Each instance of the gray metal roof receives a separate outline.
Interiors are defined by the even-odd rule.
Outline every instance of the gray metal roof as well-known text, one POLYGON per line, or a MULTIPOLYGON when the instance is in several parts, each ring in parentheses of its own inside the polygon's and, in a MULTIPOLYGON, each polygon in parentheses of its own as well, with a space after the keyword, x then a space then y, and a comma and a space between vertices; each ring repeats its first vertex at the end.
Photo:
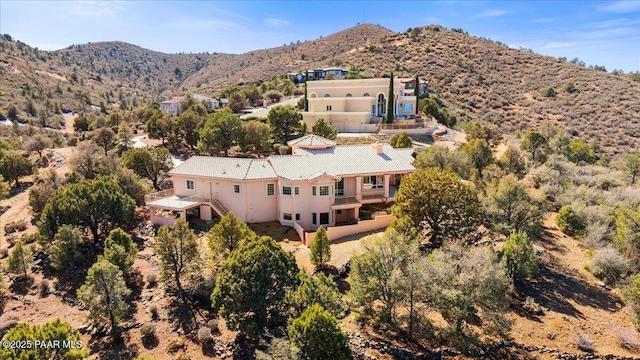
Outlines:
POLYGON ((288 141, 287 144, 290 146, 335 146, 336 142, 314 134, 310 134, 312 135, 307 135, 299 138, 288 141))
POLYGON ((244 180, 269 179, 276 179, 277 177, 273 167, 264 159, 251 159, 203 156, 193 156, 169 172, 172 175, 185 175, 244 180))
POLYGON ((395 149, 388 144, 384 144, 382 154, 378 155, 370 145, 352 145, 336 146, 325 149, 300 149, 299 155, 290 155, 272 156, 268 158, 277 175, 292 180, 308 180, 320 173, 325 173, 338 176, 396 172, 415 171, 412 154, 413 149, 395 149))

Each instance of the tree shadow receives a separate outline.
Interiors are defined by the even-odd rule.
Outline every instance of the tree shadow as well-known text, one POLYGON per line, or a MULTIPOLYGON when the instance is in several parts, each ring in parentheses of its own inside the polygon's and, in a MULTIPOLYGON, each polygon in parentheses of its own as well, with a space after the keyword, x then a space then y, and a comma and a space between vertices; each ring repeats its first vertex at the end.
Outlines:
POLYGON ((129 360, 138 356, 139 352, 138 345, 130 342, 131 339, 129 334, 123 334, 119 339, 115 339, 110 336, 92 336, 88 345, 90 353, 96 355, 98 359, 119 360, 129 360))
POLYGON ((30 291, 30 290, 34 283, 34 280, 32 276, 26 276, 22 275, 15 278, 11 285, 10 284, 9 290, 14 293, 20 295, 27 295, 30 291))
POLYGON ((535 300, 547 309, 567 315, 584 319, 584 314, 569 302, 573 302, 579 305, 615 312, 618 310, 616 304, 622 302, 619 298, 610 294, 606 289, 590 284, 581 275, 567 274, 546 265, 540 267, 540 271, 537 277, 529 283, 531 285, 522 291, 523 295, 532 296, 535 300))
POLYGON ((202 302, 193 299, 193 297, 185 293, 180 296, 177 291, 172 291, 168 314, 169 320, 177 322, 178 326, 188 338, 195 341, 194 334, 197 332, 199 325, 205 323, 210 317, 210 309, 202 304, 202 302))

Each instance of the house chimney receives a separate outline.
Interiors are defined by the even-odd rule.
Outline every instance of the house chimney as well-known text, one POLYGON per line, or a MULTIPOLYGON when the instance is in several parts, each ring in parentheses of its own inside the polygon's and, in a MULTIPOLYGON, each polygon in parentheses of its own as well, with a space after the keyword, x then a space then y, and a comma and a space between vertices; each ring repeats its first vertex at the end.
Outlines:
POLYGON ((383 153, 383 144, 379 143, 376 142, 376 143, 371 144, 371 148, 375 151, 377 155, 382 155, 383 153))

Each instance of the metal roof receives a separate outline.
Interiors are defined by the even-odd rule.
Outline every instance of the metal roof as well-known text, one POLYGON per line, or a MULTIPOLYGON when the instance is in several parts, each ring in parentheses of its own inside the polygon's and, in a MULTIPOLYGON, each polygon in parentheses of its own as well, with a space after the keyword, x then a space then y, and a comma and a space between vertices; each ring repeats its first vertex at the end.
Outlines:
POLYGON ((299 138, 288 141, 287 144, 290 146, 300 146, 298 147, 306 146, 335 146, 336 142, 314 134, 310 134, 312 135, 307 135, 299 138))
POLYGON ((172 175, 185 175, 244 180, 271 179, 276 179, 277 177, 273 167, 264 159, 254 159, 234 158, 203 156, 193 156, 169 172, 172 175))
POLYGON ((325 173, 337 176, 415 171, 412 154, 413 149, 396 149, 385 143, 380 155, 369 145, 352 145, 336 146, 324 149, 300 149, 297 155, 289 155, 271 156, 267 159, 271 164, 278 176, 292 180, 308 180, 316 177, 318 173, 325 173))

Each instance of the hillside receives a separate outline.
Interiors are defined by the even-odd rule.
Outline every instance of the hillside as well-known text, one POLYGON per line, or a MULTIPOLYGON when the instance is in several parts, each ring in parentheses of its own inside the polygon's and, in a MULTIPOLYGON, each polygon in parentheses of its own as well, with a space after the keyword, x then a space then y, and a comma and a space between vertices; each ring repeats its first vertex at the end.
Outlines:
POLYGON ((345 55, 355 51, 359 48, 378 43, 381 37, 393 35, 392 31, 378 25, 364 24, 344 30, 320 39, 280 47, 252 51, 235 57, 230 61, 223 60, 219 61, 210 61, 208 66, 188 78, 185 82, 185 87, 208 93, 213 93, 217 92, 227 85, 238 83, 249 83, 263 80, 290 72, 303 71, 314 67, 343 66, 349 67, 349 63, 345 63, 345 55))
POLYGON ((640 84, 629 75, 608 73, 565 60, 539 55, 527 50, 515 50, 492 40, 470 36, 459 29, 450 30, 437 26, 411 29, 404 33, 396 33, 377 25, 365 24, 356 26, 320 39, 269 49, 256 50, 240 55, 216 54, 163 54, 120 42, 91 43, 51 52, 39 51, 19 42, 0 39, 0 110, 4 112, 10 104, 15 104, 24 117, 29 98, 35 105, 37 113, 44 108, 49 116, 59 108, 80 111, 103 102, 109 110, 122 106, 130 107, 160 99, 172 92, 195 92, 214 96, 228 84, 257 82, 289 72, 324 66, 357 66, 365 76, 383 76, 393 69, 399 76, 413 76, 418 74, 429 82, 429 91, 442 100, 459 120, 479 120, 497 124, 502 132, 511 133, 534 127, 545 119, 563 127, 575 136, 597 142, 603 151, 613 154, 637 148, 640 143, 640 84))
POLYGON ((6 108, 12 104, 16 106, 21 119, 40 117, 40 112, 44 111, 45 116, 51 117, 64 111, 74 111, 78 112, 89 110, 91 105, 98 106, 103 103, 108 110, 120 107, 130 108, 149 103, 162 98, 169 93, 182 91, 181 87, 183 80, 206 66, 210 60, 220 57, 232 57, 228 55, 188 54, 166 54, 148 50, 122 42, 103 42, 80 45, 73 45, 58 51, 41 51, 18 41, 11 41, 5 37, 0 37, 0 109, 6 114, 6 108), (35 106, 35 114, 27 108, 29 101, 35 106))
POLYGON ((417 74, 429 82, 429 92, 443 100, 458 119, 487 121, 496 124, 506 133, 527 129, 545 120, 555 122, 574 135, 590 141, 597 141, 604 151, 611 153, 637 148, 640 135, 640 84, 629 75, 608 73, 563 60, 537 54, 527 50, 516 50, 489 39, 473 37, 459 30, 451 31, 439 26, 430 26, 396 34, 373 25, 360 25, 313 42, 245 54, 233 59, 232 63, 214 62, 185 81, 187 88, 194 89, 206 82, 206 89, 218 89, 229 83, 255 81, 269 76, 320 66, 340 65, 347 67, 354 65, 367 76, 382 76, 395 69, 396 75, 413 77, 417 74), (556 97, 545 97, 544 92, 551 87, 556 97))

